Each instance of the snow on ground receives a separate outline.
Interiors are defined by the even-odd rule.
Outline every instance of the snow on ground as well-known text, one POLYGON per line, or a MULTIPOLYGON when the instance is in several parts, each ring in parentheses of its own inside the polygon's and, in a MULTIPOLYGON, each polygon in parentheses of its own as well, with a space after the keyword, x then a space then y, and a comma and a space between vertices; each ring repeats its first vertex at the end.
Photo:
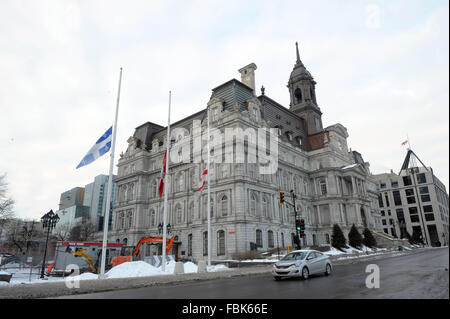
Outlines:
MULTIPOLYGON (((149 277, 147 276, 169 275, 174 273, 175 262, 171 261, 166 264, 165 271, 162 271, 162 267, 155 267, 143 261, 136 261, 132 262, 127 262, 114 267, 105 274, 107 279, 112 278, 149 277)), ((9 267, 6 271, 0 271, 0 274, 14 274, 9 283, 0 280, 0 287, 21 284, 28 284, 54 282, 59 282, 63 281, 68 277, 45 277, 45 279, 40 279, 40 269, 33 268, 30 282, 30 269, 24 268, 26 269, 13 268, 9 267)), ((75 280, 89 280, 98 279, 98 275, 87 272, 80 275, 70 277, 72 282, 75 280)), ((184 273, 197 273, 198 268, 197 265, 192 262, 186 262, 184 265, 184 273)), ((222 264, 211 266, 206 267, 208 272, 224 271, 230 269, 222 264)))

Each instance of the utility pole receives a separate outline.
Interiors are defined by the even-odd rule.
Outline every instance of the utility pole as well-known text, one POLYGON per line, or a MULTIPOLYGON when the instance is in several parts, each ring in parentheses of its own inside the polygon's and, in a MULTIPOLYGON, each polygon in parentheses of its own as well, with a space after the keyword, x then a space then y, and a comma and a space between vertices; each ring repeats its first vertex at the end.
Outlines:
POLYGON ((294 209, 296 234, 296 238, 295 243, 297 247, 296 247, 298 250, 301 249, 300 241, 299 232, 297 225, 297 213, 295 204, 296 200, 296 196, 293 190, 290 191, 292 198, 293 203, 292 205, 294 209))

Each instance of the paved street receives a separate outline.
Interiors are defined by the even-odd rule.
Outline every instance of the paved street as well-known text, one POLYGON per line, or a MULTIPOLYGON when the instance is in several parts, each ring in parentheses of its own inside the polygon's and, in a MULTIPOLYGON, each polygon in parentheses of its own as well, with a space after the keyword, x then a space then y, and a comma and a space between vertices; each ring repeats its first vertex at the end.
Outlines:
POLYGON ((424 250, 414 254, 374 260, 345 265, 336 265, 331 276, 315 276, 307 280, 297 279, 287 279, 277 282, 273 280, 270 274, 251 275, 243 277, 151 287, 119 290, 90 294, 66 296, 60 298, 91 298, 95 299, 112 298, 189 299, 285 299, 330 298, 449 298, 449 277, 448 273, 449 261, 449 251, 447 247, 424 250), (380 272, 380 288, 368 289, 365 284, 368 274, 365 267, 370 264, 375 264, 379 266, 380 272))

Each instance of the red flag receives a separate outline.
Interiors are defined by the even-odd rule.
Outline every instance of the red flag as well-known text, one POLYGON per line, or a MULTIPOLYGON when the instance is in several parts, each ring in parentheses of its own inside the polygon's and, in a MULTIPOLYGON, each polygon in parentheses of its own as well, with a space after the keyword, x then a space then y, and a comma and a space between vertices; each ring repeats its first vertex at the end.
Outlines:
POLYGON ((404 145, 409 141, 407 140, 403 142, 402 141, 401 145, 404 145))
POLYGON ((164 155, 163 163, 161 171, 161 177, 159 187, 159 197, 161 197, 163 193, 164 187, 164 181, 166 173, 166 166, 167 154, 167 150, 164 155))
POLYGON ((201 191, 203 188, 206 182, 206 177, 208 173, 208 171, 206 168, 202 174, 202 182, 200 186, 199 184, 199 189, 197 190, 201 191))

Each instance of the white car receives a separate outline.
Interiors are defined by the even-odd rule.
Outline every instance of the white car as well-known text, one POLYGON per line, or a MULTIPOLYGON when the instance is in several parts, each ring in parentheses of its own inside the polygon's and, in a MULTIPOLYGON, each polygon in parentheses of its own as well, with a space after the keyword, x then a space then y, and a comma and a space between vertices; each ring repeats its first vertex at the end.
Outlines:
POLYGON ((275 280, 279 280, 286 277, 302 277, 307 280, 311 274, 323 274, 327 275, 331 274, 332 268, 332 263, 328 256, 316 250, 297 250, 291 252, 285 256, 279 261, 274 264, 273 267, 272 274, 275 280))

